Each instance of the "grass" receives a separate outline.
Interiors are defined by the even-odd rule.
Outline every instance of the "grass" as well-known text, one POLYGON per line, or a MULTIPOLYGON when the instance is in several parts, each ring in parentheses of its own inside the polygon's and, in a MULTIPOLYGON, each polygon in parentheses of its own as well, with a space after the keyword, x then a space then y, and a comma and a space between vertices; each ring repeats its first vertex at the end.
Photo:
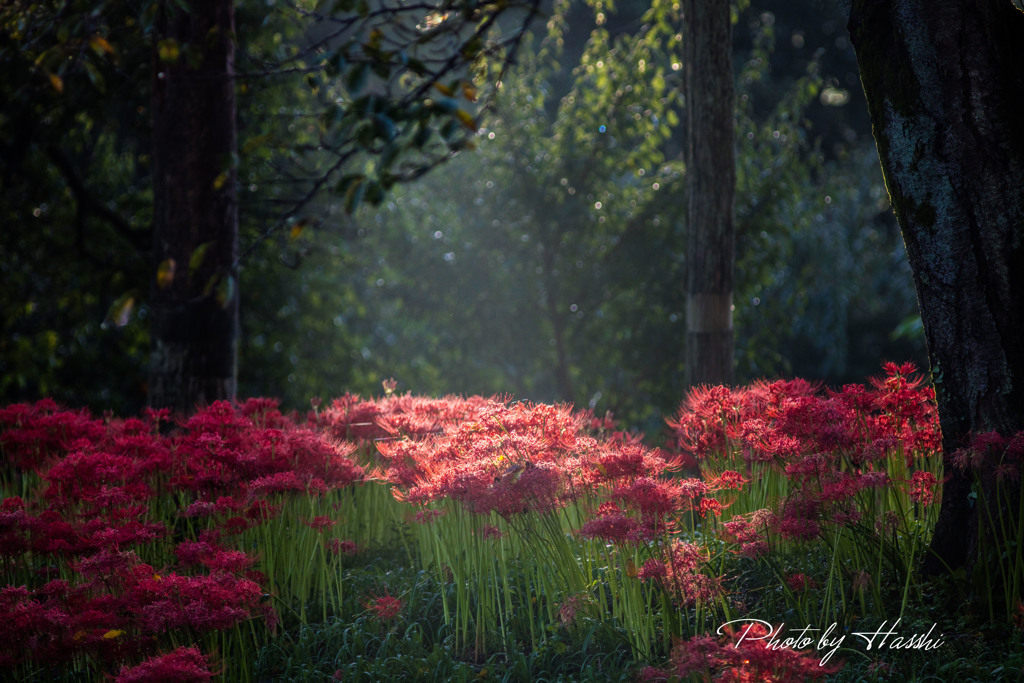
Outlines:
MULTIPOLYGON (((256 681, 450 681, 464 683, 475 681, 513 681, 527 683, 636 681, 644 665, 632 657, 626 633, 600 622, 584 620, 570 628, 557 628, 535 649, 527 642, 513 643, 509 649, 494 649, 481 658, 468 657, 453 649, 454 635, 445 625, 439 596, 453 587, 440 585, 431 573, 409 565, 405 551, 380 551, 368 553, 344 571, 350 597, 343 606, 344 613, 319 623, 285 624, 279 637, 260 651, 254 667, 256 681), (404 616, 391 624, 375 619, 355 596, 372 594, 384 587, 407 600, 404 616)), ((932 651, 907 650, 865 651, 864 643, 849 634, 834 658, 845 661, 843 668, 825 679, 837 683, 869 681, 976 682, 1024 680, 1024 652, 1021 648, 1021 631, 1006 627, 994 628, 970 613, 967 603, 949 599, 956 592, 948 580, 939 578, 923 583, 922 599, 912 601, 897 630, 901 634, 925 633, 934 625, 943 645, 932 651)), ((733 599, 746 617, 795 626, 804 624, 796 610, 788 607, 781 587, 766 591, 774 579, 754 562, 739 558, 729 563, 728 571, 735 577, 733 599)), ((863 618, 855 609, 844 619, 849 632, 872 632, 881 625, 876 617, 863 618)), ((786 569, 805 568, 823 558, 787 558, 786 569)), ((805 609, 813 614, 824 605, 815 591, 805 609)), ((898 587, 882 597, 883 605, 900 598, 898 587)), ((811 618, 811 625, 825 623, 811 618)))

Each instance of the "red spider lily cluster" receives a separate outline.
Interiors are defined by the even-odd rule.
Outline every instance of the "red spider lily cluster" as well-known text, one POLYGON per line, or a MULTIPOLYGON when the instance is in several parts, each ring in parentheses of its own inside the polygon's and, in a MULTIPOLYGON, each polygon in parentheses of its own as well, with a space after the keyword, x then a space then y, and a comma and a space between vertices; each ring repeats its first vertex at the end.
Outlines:
POLYGON ((711 387, 695 390, 675 418, 669 421, 681 449, 696 454, 707 479, 724 489, 770 471, 785 483, 770 509, 747 511, 723 525, 726 535, 741 545, 741 553, 755 557, 768 550, 766 539, 773 534, 790 541, 808 541, 820 538, 826 528, 867 523, 884 528, 888 522, 884 516, 869 520, 862 519, 871 507, 864 502, 882 488, 896 487, 912 501, 926 507, 938 501, 941 441, 933 389, 923 383, 912 364, 884 364, 885 376, 871 381, 870 386, 848 385, 837 391, 823 390, 802 380, 763 382, 740 388, 711 387), (715 471, 726 465, 742 471, 715 471))
POLYGON ((708 634, 678 641, 673 648, 669 670, 647 667, 641 674, 641 680, 652 681, 687 680, 691 675, 706 680, 734 683, 752 683, 765 681, 796 682, 821 679, 841 668, 839 663, 824 663, 815 656, 813 650, 797 650, 773 645, 768 629, 762 624, 755 623, 740 629, 724 628, 725 636, 720 638, 708 634))
MULTIPOLYGON (((577 549, 638 589, 614 595, 591 587, 597 573, 559 587, 552 573, 543 579, 562 594, 545 597, 549 621, 569 626, 581 610, 593 618, 642 619, 637 610, 664 604, 687 614, 724 597, 721 577, 709 569, 709 539, 717 535, 744 557, 763 557, 780 543, 819 542, 827 530, 855 526, 886 535, 924 526, 900 517, 886 501, 899 495, 904 516, 937 509, 942 482, 934 395, 909 365, 888 365, 881 379, 829 392, 800 380, 758 383, 746 388, 709 387, 695 391, 669 423, 678 444, 676 452, 644 446, 638 436, 616 431, 614 421, 559 406, 480 397, 432 399, 389 393, 374 401, 347 394, 303 418, 283 415, 272 400, 254 399, 237 406, 218 402, 181 421, 151 410, 140 419, 98 419, 45 402, 0 408, 0 541, 0 671, 88 659, 119 680, 207 680, 212 674, 200 648, 171 648, 250 621, 275 625, 269 597, 277 592, 267 559, 279 537, 255 535, 268 527, 312 538, 323 557, 335 562, 364 548, 345 537, 346 520, 329 501, 371 486, 389 486, 387 504, 406 510, 411 534, 472 520, 460 543, 477 543, 489 568, 491 544, 510 554, 552 519, 550 541, 577 545, 560 556, 574 563, 577 549), (768 476, 776 477, 773 496, 756 497, 768 476), (684 465, 696 458, 702 475, 684 476, 684 465), (296 508, 286 504, 297 499, 328 502, 296 508), (703 536, 684 536, 699 525, 703 536)), ((795 680, 820 675, 819 662, 791 651, 770 650, 752 637, 741 641, 699 637, 675 645, 672 675, 713 674, 716 680, 795 680)), ((1001 480, 1018 481, 1024 439, 983 435, 956 457, 964 468, 990 468, 1001 480)), ((406 606, 400 598, 384 594, 361 603, 381 622, 396 621, 406 606)), ((785 578, 792 594, 820 590, 814 577, 797 572, 785 578)), ((862 592, 871 578, 861 570, 851 585, 862 592)))
POLYGON ((208 666, 207 658, 196 647, 181 647, 167 654, 155 657, 135 667, 123 667, 115 679, 115 683, 149 683, 153 681, 160 681, 166 683, 198 683, 211 680, 213 675, 208 666))
POLYGON ((992 473, 1000 484, 1019 484, 1022 464, 1024 460, 1024 432, 1019 432, 1011 437, 1007 437, 995 432, 987 432, 973 436, 968 447, 957 450, 952 457, 953 464, 961 470, 981 474, 992 473))
MULTIPOLYGON (((600 498, 623 505, 602 506, 583 535, 603 535, 591 531, 598 527, 614 528, 614 520, 624 520, 620 527, 630 532, 611 531, 616 541, 627 535, 639 539, 664 532, 667 515, 698 508, 709 488, 700 479, 678 480, 669 475, 679 469, 679 460, 618 434, 614 439, 596 438, 589 429, 591 416, 574 412, 569 407, 493 400, 466 402, 459 411, 470 419, 433 421, 430 430, 403 432, 401 438, 388 438, 375 442, 381 464, 380 475, 393 485, 395 498, 426 508, 444 499, 456 502, 472 513, 495 514, 507 519, 519 514, 552 512, 578 500, 600 498)), ((392 425, 399 421, 394 413, 378 423, 392 425)))
POLYGON ((924 384, 914 365, 885 363, 885 377, 871 380, 871 390, 862 385, 848 385, 837 391, 825 391, 803 380, 757 382, 747 387, 733 389, 717 386, 694 390, 670 425, 674 430, 681 448, 703 458, 734 448, 740 448, 748 460, 781 462, 797 474, 808 475, 821 471, 823 465, 812 457, 817 454, 844 452, 856 466, 881 460, 898 444, 906 452, 938 452, 941 443, 932 388, 924 384))
MULTIPOLYGON (((188 641, 256 619, 273 628, 277 617, 267 602, 263 576, 252 570, 256 557, 231 546, 232 537, 273 517, 275 508, 266 497, 285 490, 316 496, 363 481, 363 469, 349 458, 356 446, 332 442, 316 431, 282 415, 273 402, 260 399, 237 406, 217 402, 163 434, 160 427, 168 427, 166 413, 148 412, 144 419, 96 420, 81 412, 62 410, 51 401, 0 408, 0 484, 26 492, 0 501, 0 571, 7 586, 0 590, 0 672, 31 662, 54 667, 87 657, 110 666, 143 658, 164 642, 188 641)), ((211 675, 199 650, 185 648, 121 671, 117 680, 206 680, 211 675)), ((319 517, 309 524, 322 530, 332 525, 319 517)))
MULTIPOLYGON (((400 399, 391 396, 384 402, 391 412, 376 423, 387 427, 375 442, 377 456, 375 475, 391 484, 394 498, 417 508, 416 521, 428 525, 454 509, 475 517, 473 537, 492 542, 513 531, 519 543, 532 544, 539 533, 552 535, 523 560, 532 564, 552 547, 566 543, 565 527, 573 528, 569 542, 591 543, 592 548, 614 547, 605 557, 626 580, 645 579, 649 590, 660 590, 677 606, 703 605, 722 595, 718 579, 709 575, 706 553, 673 537, 699 519, 720 514, 723 505, 713 497, 716 490, 742 488, 743 478, 733 471, 712 482, 680 476, 683 458, 641 444, 638 436, 615 431, 609 416, 600 421, 565 406, 496 400, 459 402, 441 417, 436 404, 429 404, 432 419, 413 429, 416 421, 400 415, 400 399), (555 525, 540 533, 534 523, 546 517, 555 525), (646 562, 642 571, 635 565, 646 562)), ((573 570, 557 552, 545 560, 556 565, 547 568, 563 574, 565 596, 549 595, 551 600, 565 599, 557 610, 561 621, 580 586, 572 583, 573 570)), ((596 612, 610 616, 614 610, 628 610, 597 600, 596 612)), ((447 532, 438 530, 435 537, 444 544, 447 532)), ((501 602, 492 607, 508 618, 501 602)), ((473 647, 479 649, 482 642, 476 633, 473 647)), ((514 546, 504 545, 506 556, 514 546)), ((458 515, 446 528, 463 518, 458 515)))

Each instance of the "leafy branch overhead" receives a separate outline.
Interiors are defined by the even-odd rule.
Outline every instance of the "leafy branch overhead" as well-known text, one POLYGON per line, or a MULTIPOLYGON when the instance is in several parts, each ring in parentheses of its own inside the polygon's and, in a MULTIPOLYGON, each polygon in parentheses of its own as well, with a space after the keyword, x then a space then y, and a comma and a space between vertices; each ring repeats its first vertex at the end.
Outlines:
POLYGON ((265 81, 276 74, 301 74, 312 103, 303 108, 301 125, 272 133, 280 153, 270 160, 283 182, 304 191, 283 198, 284 221, 305 214, 325 190, 350 214, 362 203, 379 204, 396 182, 413 180, 462 149, 471 148, 483 115, 491 106, 501 81, 533 19, 539 14, 539 0, 484 2, 466 0, 413 3, 339 1, 327 3, 289 3, 296 21, 302 21, 302 37, 270 62, 249 54, 253 71, 240 73, 240 82, 265 81))
MULTIPOLYGON (((238 154, 243 168, 249 156, 261 166, 255 174, 264 190, 254 203, 254 214, 272 223, 268 233, 317 210, 312 205, 326 194, 339 199, 348 214, 363 202, 378 204, 395 183, 417 178, 458 151, 469 147, 531 22, 540 14, 540 0, 433 0, 411 3, 382 0, 341 0, 333 2, 257 2, 236 0, 236 81, 242 137, 238 154), (286 103, 269 117, 245 111, 246 104, 256 104, 286 103)), ((158 32, 160 20, 168 11, 160 2, 32 3, 16 0, 0 8, 0 60, 8 77, 8 110, 0 121, 0 136, 18 147, 4 152, 13 161, 25 152, 14 133, 37 139, 48 129, 50 138, 61 140, 66 129, 84 125, 101 134, 102 126, 93 117, 121 120, 137 112, 136 126, 149 124, 146 96, 150 84, 149 63, 172 67, 182 59, 195 67, 199 50, 158 32)), ((83 196, 89 206, 112 204, 83 196)), ((66 167, 72 174, 85 175, 86 168, 66 167)))

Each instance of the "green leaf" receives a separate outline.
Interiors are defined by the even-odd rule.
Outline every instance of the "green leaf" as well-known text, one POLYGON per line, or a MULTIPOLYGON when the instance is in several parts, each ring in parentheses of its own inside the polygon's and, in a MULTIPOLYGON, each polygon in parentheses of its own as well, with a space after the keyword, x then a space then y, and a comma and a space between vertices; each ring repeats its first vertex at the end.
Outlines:
POLYGON ((160 289, 165 289, 173 283, 176 269, 176 263, 174 259, 168 258, 161 262, 157 267, 156 280, 157 287, 160 289))
POLYGON ((99 56, 103 56, 105 54, 114 55, 115 51, 111 44, 103 37, 97 34, 91 37, 89 41, 90 46, 95 53, 99 56))
POLYGON ((189 275, 192 276, 201 267, 206 255, 213 243, 212 240, 199 245, 193 252, 190 257, 189 264, 189 275))
POLYGON ((94 87, 101 93, 105 92, 105 80, 97 67, 87 60, 84 64, 87 74, 94 87))
POLYGON ((108 326, 113 325, 117 327, 125 327, 131 320, 131 316, 136 306, 137 300, 137 292, 133 290, 123 294, 113 302, 104 321, 104 326, 108 326))
POLYGON ((48 77, 53 88, 58 94, 62 94, 64 89, 63 81, 59 75, 52 73, 47 73, 48 77))
POLYGON ((344 210, 349 215, 353 214, 361 201, 366 191, 366 185, 364 176, 359 176, 353 180, 352 184, 346 189, 344 201, 344 210))
POLYGON ((218 304, 223 308, 227 308, 230 303, 234 300, 236 288, 235 279, 232 275, 228 275, 221 278, 217 286, 216 297, 218 304))
POLYGON ((467 129, 473 132, 477 131, 479 127, 477 120, 469 113, 462 109, 457 109, 455 112, 456 119, 467 129))
POLYGON ((181 48, 175 40, 168 38, 164 38, 159 41, 157 45, 157 52, 159 60, 164 63, 171 64, 177 62, 181 55, 181 48))

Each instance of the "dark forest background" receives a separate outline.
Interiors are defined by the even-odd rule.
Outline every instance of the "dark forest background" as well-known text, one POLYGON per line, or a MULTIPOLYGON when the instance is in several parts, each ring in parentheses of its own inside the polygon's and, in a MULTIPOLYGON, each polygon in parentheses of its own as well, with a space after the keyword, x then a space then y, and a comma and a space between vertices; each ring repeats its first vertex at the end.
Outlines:
MULTIPOLYGON (((484 126, 469 148, 412 182, 396 185, 375 205, 347 206, 344 193, 326 193, 281 224, 281 207, 305 191, 283 172, 281 160, 317 145, 315 102, 327 86, 268 75, 267 54, 285 60, 304 32, 263 2, 237 2, 240 226, 241 230, 239 396, 276 396, 286 408, 306 409, 312 397, 379 393, 382 380, 394 377, 400 390, 423 394, 504 394, 613 412, 628 425, 656 433, 683 397, 685 201, 677 27, 640 20, 650 3, 560 4, 535 24, 484 126)), ((883 182, 852 47, 841 13, 831 0, 751 1, 735 8, 734 47, 737 94, 737 257, 735 307, 737 381, 796 376, 833 385, 864 380, 885 360, 927 362, 912 278, 883 182)), ((40 86, 39 70, 5 68, 0 84, 0 304, 0 404, 52 396, 64 404, 131 415, 144 406, 150 346, 147 307, 152 196, 146 87, 150 65, 115 41, 118 59, 96 42, 80 73, 40 86)), ((21 50, 16 26, 7 25, 0 44, 1 60, 16 66, 21 50)))

